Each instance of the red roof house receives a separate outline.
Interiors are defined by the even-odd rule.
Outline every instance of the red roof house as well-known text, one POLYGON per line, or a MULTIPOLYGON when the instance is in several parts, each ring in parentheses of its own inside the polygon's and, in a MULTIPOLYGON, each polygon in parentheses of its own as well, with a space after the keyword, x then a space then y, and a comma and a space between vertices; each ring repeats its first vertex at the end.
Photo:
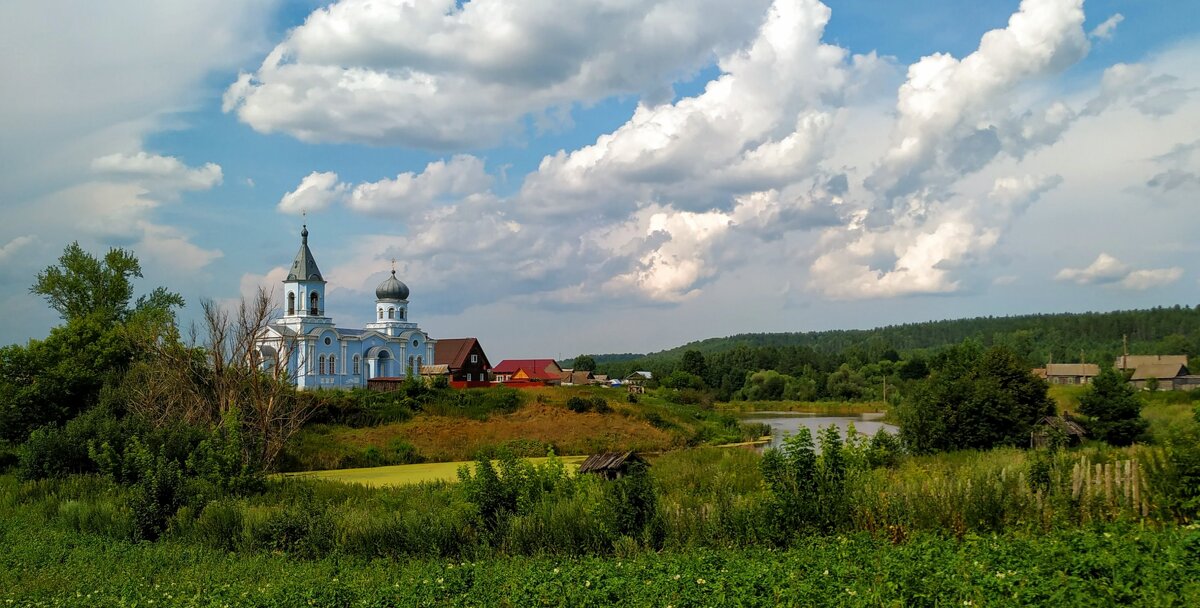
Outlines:
POLYGON ((538 381, 550 384, 558 384, 561 380, 562 370, 554 359, 529 359, 525 360, 509 359, 501 362, 492 371, 498 381, 502 382, 521 381, 538 381))

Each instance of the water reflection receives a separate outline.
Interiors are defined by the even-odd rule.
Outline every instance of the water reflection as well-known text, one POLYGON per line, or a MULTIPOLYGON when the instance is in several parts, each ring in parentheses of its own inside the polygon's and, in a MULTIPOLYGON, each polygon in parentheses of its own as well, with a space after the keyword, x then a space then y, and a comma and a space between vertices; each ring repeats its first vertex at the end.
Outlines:
POLYGON ((843 438, 845 438, 848 426, 852 423, 858 433, 872 436, 880 430, 886 430, 890 433, 897 434, 899 430, 897 426, 881 422, 882 413, 868 413, 852 415, 836 416, 809 413, 760 411, 741 414, 738 417, 747 422, 767 423, 771 429, 771 440, 766 447, 778 447, 786 435, 796 433, 802 426, 809 428, 815 439, 818 429, 834 425, 838 428, 843 438))

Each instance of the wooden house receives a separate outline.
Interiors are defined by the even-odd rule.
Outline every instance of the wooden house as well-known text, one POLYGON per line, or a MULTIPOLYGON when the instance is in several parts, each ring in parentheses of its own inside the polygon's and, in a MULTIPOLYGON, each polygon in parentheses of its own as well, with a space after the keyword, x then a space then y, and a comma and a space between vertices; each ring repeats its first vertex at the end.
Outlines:
POLYGON ((1045 368, 1045 378, 1050 384, 1073 385, 1090 384, 1095 377, 1099 375, 1099 365, 1082 363, 1078 364, 1057 364, 1049 363, 1045 368))
POLYGON ((491 370, 498 382, 538 382, 546 384, 559 384, 561 380, 562 369, 554 359, 505 359, 491 370))
POLYGON ((1149 388, 1153 383, 1160 390, 1181 390, 1193 388, 1195 386, 1188 386, 1188 367, 1178 363, 1147 363, 1137 366, 1134 370, 1129 382, 1139 389, 1149 388), (1178 379, 1180 386, 1175 386, 1178 379))
POLYGON ((609 480, 615 480, 627 474, 632 466, 650 466, 645 461, 633 452, 606 452, 589 456, 580 466, 578 470, 579 473, 587 473, 599 475, 609 480))
POLYGON ((490 381, 491 366, 487 356, 476 338, 458 338, 456 339, 439 339, 435 345, 434 358, 434 363, 438 365, 445 365, 448 369, 449 378, 451 382, 477 383, 490 381))
POLYGON ((1085 429, 1068 416, 1063 417, 1055 416, 1045 416, 1036 423, 1031 431, 1031 448, 1038 448, 1051 447, 1056 436, 1061 437, 1068 446, 1079 444, 1086 435, 1085 429))

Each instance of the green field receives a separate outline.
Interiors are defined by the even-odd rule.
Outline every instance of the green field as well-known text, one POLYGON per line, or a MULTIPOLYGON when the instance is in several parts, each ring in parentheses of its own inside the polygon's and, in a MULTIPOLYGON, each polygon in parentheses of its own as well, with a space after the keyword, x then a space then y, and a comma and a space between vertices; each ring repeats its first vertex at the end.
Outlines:
MULTIPOLYGON (((407 485, 425 482, 454 481, 458 479, 457 473, 460 467, 467 466, 474 470, 474 463, 469 461, 429 463, 335 470, 289 473, 284 476, 322 479, 350 483, 356 483, 374 487, 407 485)), ((558 458, 573 471, 586 457, 584 456, 566 456, 558 458)), ((544 457, 525 459, 531 463, 539 466, 545 463, 548 459, 544 457)))

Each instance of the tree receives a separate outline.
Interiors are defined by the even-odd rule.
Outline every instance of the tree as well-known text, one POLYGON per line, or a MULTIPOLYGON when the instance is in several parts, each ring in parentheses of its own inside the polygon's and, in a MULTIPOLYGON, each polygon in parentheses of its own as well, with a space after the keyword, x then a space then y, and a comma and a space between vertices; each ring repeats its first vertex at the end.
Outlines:
POLYGON ((701 378, 706 378, 708 369, 704 355, 698 350, 690 349, 683 353, 680 369, 683 371, 701 378))
POLYGON ((1149 423, 1140 416, 1141 402, 1133 388, 1118 370, 1104 366, 1087 391, 1080 398, 1080 412, 1091 418, 1089 428, 1094 436, 1112 445, 1122 446, 1129 445, 1146 430, 1149 423))
POLYGON ((38 274, 29 292, 43 296, 66 322, 92 315, 108 323, 124 320, 135 311, 149 309, 168 312, 184 304, 182 297, 161 287, 138 299, 135 309, 129 308, 134 290, 130 279, 142 277, 140 263, 133 253, 120 248, 111 248, 101 261, 82 249, 76 241, 66 247, 57 265, 48 267, 38 274))
POLYGON ((1042 417, 1054 414, 1054 402, 1047 396, 1048 385, 1030 372, 1010 349, 996 346, 983 353, 977 343, 968 342, 941 354, 937 368, 928 380, 918 382, 899 409, 901 439, 911 452, 922 453, 960 449, 988 449, 1002 445, 1019 446, 1026 444, 1031 427, 1042 417))
POLYGON ((589 355, 580 355, 575 357, 573 363, 573 368, 577 370, 590 371, 594 372, 596 370, 597 364, 594 358, 589 355))

